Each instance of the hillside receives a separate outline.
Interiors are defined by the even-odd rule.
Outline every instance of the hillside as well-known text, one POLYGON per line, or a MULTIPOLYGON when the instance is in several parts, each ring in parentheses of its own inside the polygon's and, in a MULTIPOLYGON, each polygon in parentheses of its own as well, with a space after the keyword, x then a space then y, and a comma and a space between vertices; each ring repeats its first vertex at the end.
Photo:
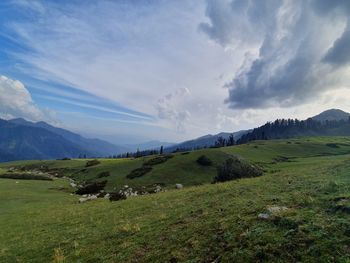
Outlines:
POLYGON ((273 122, 269 122, 264 125, 254 129, 250 132, 243 135, 237 142, 239 144, 245 143, 256 140, 262 140, 277 139, 298 137, 305 136, 350 136, 350 118, 346 119, 326 121, 318 121, 311 118, 306 119, 308 120, 288 119, 278 119, 273 122))
POLYGON ((328 120, 329 121, 333 121, 348 120, 350 116, 350 113, 348 113, 338 109, 329 109, 331 110, 327 110, 311 118, 314 120, 324 122, 328 120))
POLYGON ((0 162, 14 160, 47 159, 51 159, 67 157, 76 157, 81 154, 85 154, 90 155, 91 153, 85 149, 67 140, 61 136, 42 128, 19 125, 0 119, 0 162))
POLYGON ((238 156, 250 161, 254 164, 266 166, 272 162, 285 161, 289 161, 297 157, 308 157, 337 154, 343 154, 350 153, 350 144, 346 144, 347 138, 341 137, 311 137, 304 139, 298 139, 263 141, 229 147, 204 149, 190 152, 172 154, 173 157, 164 162, 153 166, 151 171, 140 177, 132 179, 126 178, 132 171, 141 167, 150 160, 156 158, 156 156, 152 156, 137 158, 109 159, 99 159, 99 164, 90 167, 86 167, 87 162, 92 159, 80 159, 66 160, 13 162, 1 164, 0 168, 4 168, 8 169, 16 167, 21 170, 40 170, 61 176, 66 176, 74 179, 79 183, 87 183, 107 180, 106 190, 121 189, 126 185, 138 189, 142 187, 153 189, 155 185, 159 185, 165 189, 173 189, 176 183, 180 183, 187 187, 211 183, 217 172, 216 167, 221 164, 231 156, 238 156), (214 164, 207 166, 199 165, 196 161, 202 155, 208 157, 214 164), (98 178, 102 172, 108 172, 109 176, 98 178), (270 150, 272 144, 274 151, 270 150), (330 141, 333 143, 326 143, 330 141))
MULTIPOLYGON (((0 235, 0 262, 20 262, 122 262, 348 262, 350 258, 349 242, 350 218, 349 212, 350 156, 350 137, 325 137, 287 140, 261 141, 239 146, 203 150, 208 156, 210 151, 220 151, 224 154, 240 155, 249 161, 260 164, 266 172, 260 177, 239 180, 221 184, 197 186, 150 195, 131 197, 125 201, 113 202, 101 199, 82 204, 77 203, 78 197, 70 194, 73 190, 63 178, 49 181, 0 179, 0 208, 2 212, 0 235), (267 214, 267 219, 260 219, 260 214, 267 214)), ((171 171, 170 161, 180 161, 182 155, 178 155, 161 165, 165 174, 171 171)), ((0 171, 4 172, 11 165, 32 165, 32 161, 0 165, 0 171)), ((122 164, 117 160, 102 160, 104 166, 122 164)), ((68 163, 56 161, 52 165, 64 167, 68 163)), ((201 178, 201 171, 191 173, 193 177, 201 178)), ((79 163, 70 163, 70 168, 77 167, 79 163)), ((193 151, 189 156, 199 154, 193 151)), ((134 160, 124 161, 132 164, 134 160)), ((184 164, 178 163, 179 169, 184 164)))

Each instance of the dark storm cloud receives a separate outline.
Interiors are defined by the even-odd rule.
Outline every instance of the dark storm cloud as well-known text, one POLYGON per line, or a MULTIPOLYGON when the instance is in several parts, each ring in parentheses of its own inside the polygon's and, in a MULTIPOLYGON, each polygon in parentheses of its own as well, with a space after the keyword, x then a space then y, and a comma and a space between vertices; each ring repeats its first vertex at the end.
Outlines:
POLYGON ((350 61, 350 26, 348 23, 347 27, 341 37, 335 41, 333 46, 329 49, 324 58, 323 61, 331 64, 337 66, 341 66, 349 63, 350 61))
POLYGON ((225 100, 231 108, 263 108, 277 106, 286 107, 302 103, 339 85, 345 86, 349 83, 343 83, 342 70, 350 61, 350 31, 349 27, 350 1, 340 0, 330 1, 326 0, 308 1, 300 0, 286 1, 242 1, 208 0, 207 13, 210 23, 201 24, 200 28, 219 44, 226 48, 239 48, 248 52, 257 51, 254 56, 250 55, 247 60, 243 61, 241 68, 234 76, 231 82, 226 84, 230 96, 225 100))

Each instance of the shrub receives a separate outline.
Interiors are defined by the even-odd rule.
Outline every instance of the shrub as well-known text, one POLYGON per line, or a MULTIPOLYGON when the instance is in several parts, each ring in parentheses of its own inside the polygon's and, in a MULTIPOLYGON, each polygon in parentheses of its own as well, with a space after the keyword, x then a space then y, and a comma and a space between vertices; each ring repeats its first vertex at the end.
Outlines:
POLYGON ((339 146, 335 143, 328 143, 325 145, 331 148, 339 148, 339 146))
POLYGON ((148 160, 144 163, 144 166, 151 166, 163 163, 172 158, 174 156, 169 154, 167 155, 162 155, 152 158, 148 160))
POLYGON ((139 177, 141 177, 146 174, 152 170, 152 167, 148 166, 143 166, 140 168, 138 168, 131 171, 126 177, 129 179, 133 179, 139 177))
POLYGON ((110 172, 109 171, 105 171, 100 173, 96 176, 99 178, 108 177, 110 176, 110 172))
POLYGON ((104 189, 105 185, 106 185, 107 181, 103 181, 99 182, 96 182, 89 184, 86 185, 76 191, 76 194, 80 195, 89 194, 94 194, 99 192, 104 189))
POLYGON ((109 200, 112 201, 116 201, 123 200, 127 199, 126 195, 124 193, 116 192, 112 192, 114 193, 110 193, 110 195, 109 200))
POLYGON ((241 160, 237 158, 230 158, 225 161, 222 165, 217 168, 217 175, 214 179, 214 183, 228 181, 243 178, 262 176, 262 170, 252 165, 245 161, 241 160))
POLYGON ((201 156, 197 159, 197 163, 203 166, 211 166, 212 164, 212 162, 207 156, 203 155, 201 156))
POLYGON ((94 166, 100 164, 100 161, 96 159, 92 160, 87 161, 86 165, 84 166, 89 167, 94 166))

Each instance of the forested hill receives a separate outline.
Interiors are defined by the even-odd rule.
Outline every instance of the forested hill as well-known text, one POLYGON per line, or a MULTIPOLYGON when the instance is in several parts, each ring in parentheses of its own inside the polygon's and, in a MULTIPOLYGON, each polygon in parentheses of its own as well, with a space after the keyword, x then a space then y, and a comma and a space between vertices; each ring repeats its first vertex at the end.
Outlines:
POLYGON ((306 120, 288 119, 279 119, 273 122, 269 122, 264 125, 254 129, 250 132, 242 136, 237 142, 237 144, 247 143, 247 142, 255 140, 280 139, 301 136, 325 136, 329 135, 346 136, 350 135, 350 117, 346 120, 343 119, 339 120, 334 120, 318 121, 311 118, 306 120))

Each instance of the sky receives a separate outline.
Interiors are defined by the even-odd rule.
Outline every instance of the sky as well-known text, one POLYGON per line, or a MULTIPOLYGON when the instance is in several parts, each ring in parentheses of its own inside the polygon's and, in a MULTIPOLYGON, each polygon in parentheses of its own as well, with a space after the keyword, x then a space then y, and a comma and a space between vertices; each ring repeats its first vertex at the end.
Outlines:
POLYGON ((67 1, 3 0, 0 4, 0 118, 8 119, 20 117, 33 121, 44 121, 79 133, 88 137, 98 137, 118 144, 137 143, 153 140, 175 142, 224 131, 231 132, 258 126, 278 118, 307 118, 334 107, 350 112, 350 0, 180 0, 176 1, 164 0, 67 1))

